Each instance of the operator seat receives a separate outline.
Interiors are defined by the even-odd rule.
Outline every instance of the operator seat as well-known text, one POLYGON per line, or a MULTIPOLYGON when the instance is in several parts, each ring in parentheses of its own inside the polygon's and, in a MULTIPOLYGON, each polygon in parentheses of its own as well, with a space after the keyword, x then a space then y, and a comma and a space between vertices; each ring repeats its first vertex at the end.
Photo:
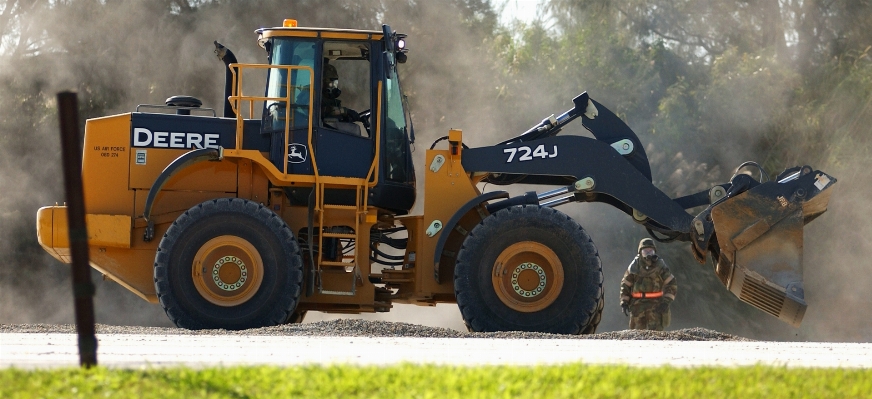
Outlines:
POLYGON ((348 133, 354 135, 362 137, 369 137, 366 129, 362 122, 342 122, 337 119, 333 118, 325 118, 324 121, 325 126, 329 127, 344 133, 348 133))

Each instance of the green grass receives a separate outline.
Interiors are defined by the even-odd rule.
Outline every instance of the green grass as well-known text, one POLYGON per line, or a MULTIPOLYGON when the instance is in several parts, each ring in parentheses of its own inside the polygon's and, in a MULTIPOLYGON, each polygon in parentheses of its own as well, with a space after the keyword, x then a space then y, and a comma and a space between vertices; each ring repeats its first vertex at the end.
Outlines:
POLYGON ((872 398, 872 370, 834 369, 800 369, 762 366, 729 368, 704 367, 694 368, 641 368, 622 366, 591 366, 579 364, 560 366, 518 367, 497 366, 466 367, 417 366, 409 364, 389 367, 320 366, 300 367, 240 367, 201 369, 175 368, 142 370, 68 369, 28 371, 16 369, 0 369, 0 398, 228 398, 526 398, 749 398, 872 398))

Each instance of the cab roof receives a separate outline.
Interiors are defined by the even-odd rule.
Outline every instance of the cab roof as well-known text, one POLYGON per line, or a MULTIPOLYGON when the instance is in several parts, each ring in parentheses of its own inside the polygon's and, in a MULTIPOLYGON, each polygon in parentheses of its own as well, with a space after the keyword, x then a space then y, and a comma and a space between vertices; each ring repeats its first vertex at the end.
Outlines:
POLYGON ((372 30, 343 29, 308 27, 274 27, 272 28, 262 28, 255 31, 261 38, 278 37, 308 37, 336 39, 376 40, 383 39, 383 32, 372 30))

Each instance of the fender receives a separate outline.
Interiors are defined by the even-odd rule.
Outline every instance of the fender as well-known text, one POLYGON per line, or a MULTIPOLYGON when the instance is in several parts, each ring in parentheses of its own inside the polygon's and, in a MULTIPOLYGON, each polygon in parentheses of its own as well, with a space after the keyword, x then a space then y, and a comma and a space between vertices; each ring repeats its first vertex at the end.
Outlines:
POLYGON ((434 266, 434 277, 438 284, 440 280, 439 273, 440 268, 439 263, 446 242, 448 237, 462 217, 474 208, 484 202, 500 198, 509 198, 508 192, 504 191, 495 191, 481 194, 470 200, 457 210, 444 226, 437 242, 435 249, 433 262, 434 266))
POLYGON ((218 148, 208 148, 193 150, 184 154, 173 161, 161 172, 150 188, 145 204, 143 216, 147 224, 143 238, 145 242, 150 242, 154 237, 154 223, 150 218, 155 199, 157 195, 170 178, 178 172, 191 165, 204 161, 219 161, 223 159, 224 148, 220 147, 218 148))

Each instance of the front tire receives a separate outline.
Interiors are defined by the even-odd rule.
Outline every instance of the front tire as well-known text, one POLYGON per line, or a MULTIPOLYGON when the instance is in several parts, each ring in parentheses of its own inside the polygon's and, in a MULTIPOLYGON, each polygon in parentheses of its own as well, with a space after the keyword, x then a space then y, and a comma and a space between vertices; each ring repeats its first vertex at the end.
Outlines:
POLYGON ((154 276, 156 291, 160 302, 171 321, 179 327, 191 329, 215 329, 219 328, 235 330, 277 325, 287 321, 298 304, 302 279, 302 260, 297 242, 287 224, 276 214, 262 205, 242 199, 224 198, 204 202, 188 210, 171 225, 159 244, 155 260, 154 276))
POLYGON ((488 332, 499 331, 523 331, 568 334, 590 333, 595 330, 600 318, 603 297, 601 261, 593 242, 581 226, 568 216, 551 208, 535 206, 513 206, 499 211, 487 217, 469 233, 458 254, 455 271, 455 293, 464 321, 472 331, 488 332))

